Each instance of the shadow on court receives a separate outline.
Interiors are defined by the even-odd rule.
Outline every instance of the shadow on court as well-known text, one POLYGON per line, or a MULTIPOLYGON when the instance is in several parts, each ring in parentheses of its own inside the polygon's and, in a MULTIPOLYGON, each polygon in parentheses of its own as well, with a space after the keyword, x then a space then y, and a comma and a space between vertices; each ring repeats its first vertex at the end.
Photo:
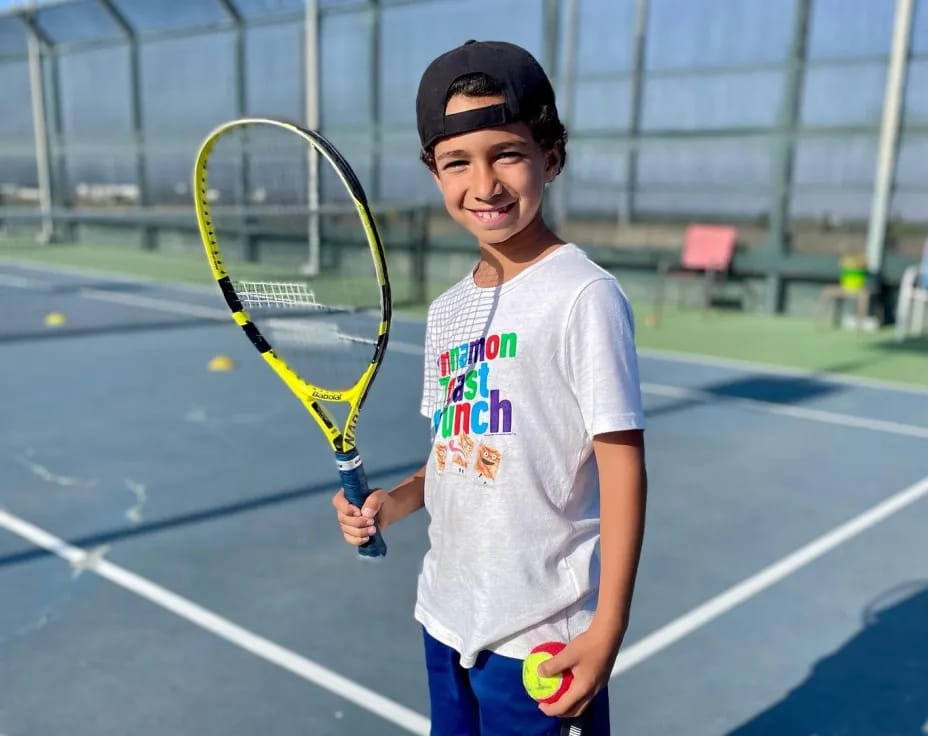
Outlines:
POLYGON ((920 736, 924 734, 928 715, 928 639, 925 632, 928 619, 928 581, 919 581, 895 587, 868 607, 863 616, 863 629, 835 653, 816 663, 807 679, 771 708, 731 732, 727 736, 762 736, 812 734, 819 736, 920 736))
POLYGON ((909 353, 924 355, 928 359, 928 335, 922 337, 908 338, 904 341, 898 342, 894 340, 886 340, 874 345, 874 348, 884 353, 892 354, 909 353))
POLYGON ((758 375, 745 377, 723 383, 710 386, 704 389, 714 397, 757 400, 783 404, 798 404, 843 390, 842 386, 833 382, 825 382, 811 377, 773 376, 758 375))
POLYGON ((649 409, 648 416, 653 417, 684 410, 701 405, 714 398, 723 399, 741 399, 793 405, 799 404, 846 390, 846 387, 833 381, 824 381, 811 376, 782 376, 757 374, 740 377, 736 379, 708 385, 696 389, 700 395, 671 401, 661 406, 649 409))
MULTIPOLYGON (((192 513, 185 514, 164 519, 105 531, 69 540, 68 543, 79 548, 88 549, 111 543, 215 520, 274 506, 293 502, 320 493, 332 493, 337 487, 337 481, 328 481, 324 483, 286 491, 192 513)), ((0 557, 0 567, 9 566, 32 561, 53 554, 43 549, 31 547, 24 551, 0 557)), ((368 470, 368 475, 372 480, 379 476, 411 474, 422 466, 423 460, 368 470)))

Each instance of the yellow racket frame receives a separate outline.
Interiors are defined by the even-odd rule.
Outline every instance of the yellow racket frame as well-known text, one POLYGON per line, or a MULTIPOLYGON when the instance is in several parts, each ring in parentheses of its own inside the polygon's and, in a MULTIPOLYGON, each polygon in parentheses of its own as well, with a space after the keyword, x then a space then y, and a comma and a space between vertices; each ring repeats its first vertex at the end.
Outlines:
POLYGON ((375 221, 357 177, 332 144, 319 134, 289 122, 267 118, 249 117, 227 122, 214 129, 202 143, 195 161, 193 186, 195 207, 201 238, 214 276, 232 313, 233 320, 241 327, 269 365, 300 400, 319 425, 335 452, 346 452, 355 447, 355 433, 360 409, 382 361, 388 340, 392 308, 385 255, 375 221), (220 243, 210 216, 210 205, 207 199, 209 156, 214 145, 223 136, 233 130, 254 125, 276 126, 301 137, 331 165, 349 193, 364 227, 380 288, 381 318, 372 360, 360 377, 350 388, 332 389, 314 385, 306 381, 288 366, 254 324, 238 298, 223 262, 220 243), (343 427, 339 427, 331 415, 320 402, 347 403, 350 408, 343 427))

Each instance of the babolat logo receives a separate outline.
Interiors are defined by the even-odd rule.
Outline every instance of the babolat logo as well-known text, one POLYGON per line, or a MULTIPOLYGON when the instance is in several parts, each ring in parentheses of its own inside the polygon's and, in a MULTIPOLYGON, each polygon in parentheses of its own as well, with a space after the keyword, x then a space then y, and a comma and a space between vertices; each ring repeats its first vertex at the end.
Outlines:
POLYGON ((316 389, 312 391, 312 396, 318 399, 332 401, 337 401, 340 397, 340 393, 316 389))

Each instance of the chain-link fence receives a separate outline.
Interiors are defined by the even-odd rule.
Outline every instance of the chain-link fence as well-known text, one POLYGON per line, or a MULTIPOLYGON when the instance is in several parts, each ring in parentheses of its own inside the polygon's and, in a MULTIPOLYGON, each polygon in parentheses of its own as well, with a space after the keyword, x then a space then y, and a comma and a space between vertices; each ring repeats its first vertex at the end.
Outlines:
POLYGON ((350 159, 372 200, 399 206, 430 205, 430 243, 456 242, 455 229, 442 219, 433 182, 418 160, 414 98, 420 73, 434 56, 470 38, 505 38, 535 53, 552 77, 570 134, 568 167, 549 193, 549 214, 567 237, 599 248, 615 264, 651 270, 659 257, 679 249, 684 225, 693 221, 733 223, 740 231, 735 270, 763 280, 768 307, 781 305, 789 282, 832 278, 838 254, 866 251, 895 22, 906 3, 912 11, 903 51, 905 82, 887 218, 883 272, 890 283, 920 251, 928 217, 928 0, 467 0, 170 0, 73 0, 0 15, 0 83, 5 99, 0 120, 0 214, 7 232, 53 222, 56 238, 71 237, 84 226, 144 225, 147 245, 156 242, 166 214, 176 212, 175 231, 188 209, 190 165, 197 144, 212 126, 239 115, 258 114, 304 122, 318 113, 319 126, 350 159))

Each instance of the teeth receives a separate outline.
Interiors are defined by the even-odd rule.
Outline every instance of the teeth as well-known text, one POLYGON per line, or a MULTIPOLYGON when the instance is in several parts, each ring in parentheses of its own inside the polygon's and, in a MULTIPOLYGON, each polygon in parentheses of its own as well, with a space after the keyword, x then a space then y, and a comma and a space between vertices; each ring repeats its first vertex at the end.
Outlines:
POLYGON ((509 209, 512 205, 508 205, 504 207, 492 210, 475 210, 473 211, 476 217, 482 221, 489 222, 499 218, 503 215, 505 211, 509 209))

